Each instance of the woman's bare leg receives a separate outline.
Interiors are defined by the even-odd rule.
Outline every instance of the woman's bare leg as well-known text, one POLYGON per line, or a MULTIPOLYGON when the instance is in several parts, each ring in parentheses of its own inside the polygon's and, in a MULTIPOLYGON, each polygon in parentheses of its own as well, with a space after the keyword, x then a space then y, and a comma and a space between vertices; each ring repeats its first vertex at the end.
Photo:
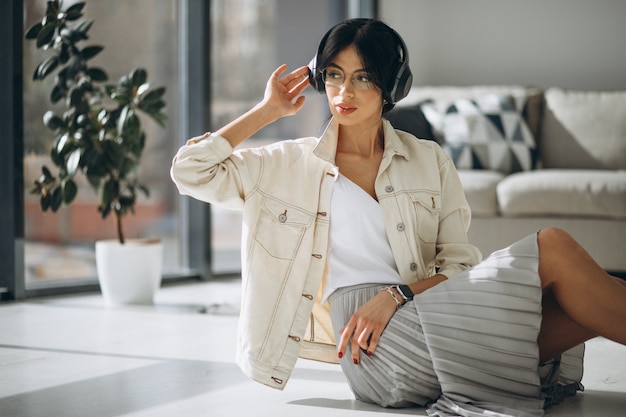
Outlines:
POLYGON ((626 283, 606 273, 572 237, 561 229, 550 228, 541 231, 538 236, 539 252, 539 273, 544 294, 543 301, 543 318, 538 342, 541 360, 547 360, 570 348, 595 336, 600 335, 622 344, 626 344, 626 283))

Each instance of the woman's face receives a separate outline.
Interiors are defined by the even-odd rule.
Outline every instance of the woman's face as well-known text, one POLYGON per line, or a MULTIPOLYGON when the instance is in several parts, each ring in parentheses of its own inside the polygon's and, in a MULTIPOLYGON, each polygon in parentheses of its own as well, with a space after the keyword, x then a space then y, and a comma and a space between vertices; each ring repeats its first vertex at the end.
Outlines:
POLYGON ((369 75, 365 72, 363 63, 354 46, 350 45, 338 53, 326 70, 325 81, 325 88, 330 110, 335 119, 342 125, 349 126, 359 126, 370 127, 380 120, 382 116, 382 107, 383 103, 381 90, 368 80, 369 75))

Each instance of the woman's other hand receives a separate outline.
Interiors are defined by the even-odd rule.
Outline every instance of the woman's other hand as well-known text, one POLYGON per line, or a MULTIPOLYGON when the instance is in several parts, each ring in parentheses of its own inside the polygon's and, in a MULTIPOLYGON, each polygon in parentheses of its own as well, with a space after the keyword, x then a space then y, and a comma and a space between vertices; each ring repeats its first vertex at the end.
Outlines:
POLYGON ((338 349, 338 355, 340 359, 345 353, 348 343, 351 343, 351 352, 354 363, 358 364, 360 360, 360 351, 362 350, 369 355, 374 353, 378 344, 381 335, 397 309, 397 303, 387 291, 382 291, 359 308, 352 316, 343 329, 339 330, 340 338, 338 349))

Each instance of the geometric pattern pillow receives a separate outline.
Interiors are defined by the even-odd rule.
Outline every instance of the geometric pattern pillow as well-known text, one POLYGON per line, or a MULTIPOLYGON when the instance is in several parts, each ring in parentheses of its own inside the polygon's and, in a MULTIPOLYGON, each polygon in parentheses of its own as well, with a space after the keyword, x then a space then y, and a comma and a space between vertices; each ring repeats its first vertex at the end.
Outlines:
POLYGON ((443 107, 443 111, 437 111, 433 103, 422 103, 422 110, 436 133, 440 135, 443 149, 449 154, 458 169, 484 169, 497 171, 507 174, 515 172, 534 169, 536 164, 536 145, 532 134, 522 115, 522 106, 517 107, 514 99, 511 95, 491 94, 471 99, 457 99, 443 107))

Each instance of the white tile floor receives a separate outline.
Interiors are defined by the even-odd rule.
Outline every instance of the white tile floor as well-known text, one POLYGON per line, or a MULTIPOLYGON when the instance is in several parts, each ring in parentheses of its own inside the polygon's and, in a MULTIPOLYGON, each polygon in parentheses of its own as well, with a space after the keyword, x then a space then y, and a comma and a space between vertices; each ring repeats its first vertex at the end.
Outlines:
MULTIPOLYGON (((105 308, 99 295, 91 295, 33 300, 27 302, 0 304, 0 417, 97 416, 235 416, 239 417, 286 416, 356 416, 427 415, 422 408, 396 410, 384 409, 354 401, 340 369, 336 366, 300 360, 285 391, 277 391, 250 381, 239 371, 234 362, 239 286, 237 280, 169 286, 159 290, 155 306, 115 308, 105 308)), ((585 392, 548 411, 547 416, 590 417, 623 417, 626 413, 626 348, 602 339, 588 342, 584 378, 585 392)))

